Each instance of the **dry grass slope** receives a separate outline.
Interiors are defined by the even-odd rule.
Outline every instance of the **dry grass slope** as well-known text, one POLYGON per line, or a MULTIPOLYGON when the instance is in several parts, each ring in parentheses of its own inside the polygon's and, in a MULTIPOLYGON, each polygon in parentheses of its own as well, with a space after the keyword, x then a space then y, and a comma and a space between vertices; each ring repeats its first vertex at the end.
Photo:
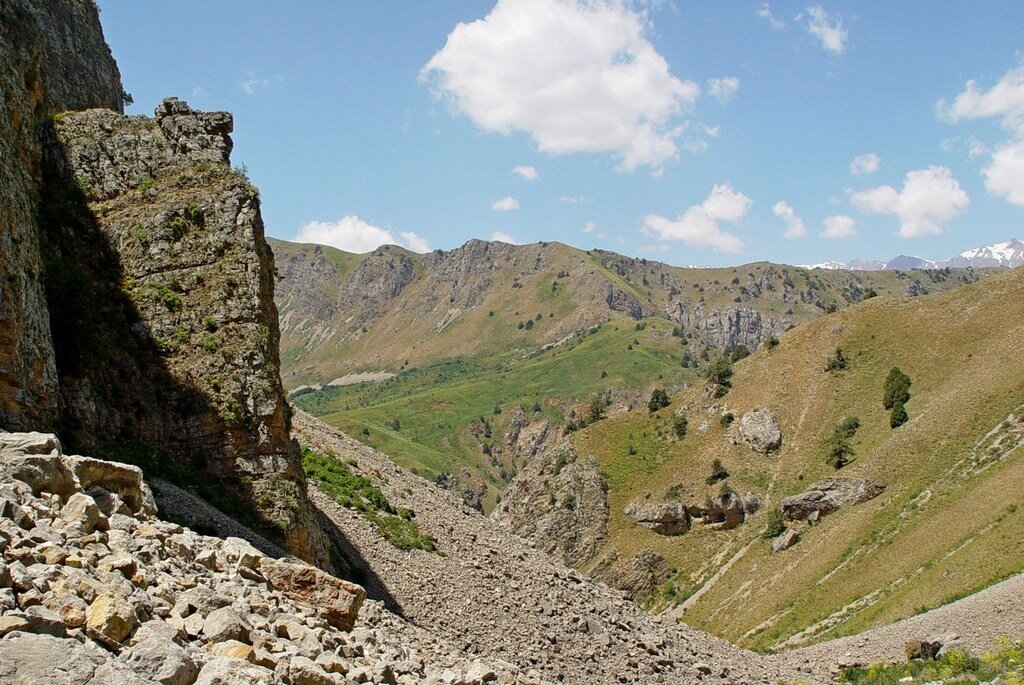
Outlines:
POLYGON ((645 411, 600 422, 577 435, 580 452, 596 454, 609 481, 613 517, 609 546, 629 555, 650 547, 659 551, 678 571, 668 591, 654 602, 681 615, 687 623, 753 648, 772 649, 849 634, 899 619, 950 601, 1024 569, 1024 448, 1024 269, 1017 269, 981 283, 922 299, 875 298, 789 331, 774 350, 763 350, 736 365, 732 391, 717 403, 736 415, 765 406, 777 414, 785 439, 779 453, 763 456, 728 440, 716 417, 709 419, 706 433, 695 430, 708 415, 702 386, 676 396, 671 407, 650 418, 645 411), (833 472, 821 456, 821 444, 842 417, 857 416, 862 425, 852 443, 857 455, 841 473, 870 478, 888 486, 882 497, 826 517, 792 549, 776 555, 759 535, 766 517, 762 512, 732 532, 711 532, 701 525, 683 537, 664 538, 638 527, 620 514, 627 503, 648 493, 661 498, 671 486, 681 486, 685 498, 702 499, 710 487, 704 484, 714 459, 720 458, 731 475, 727 483, 737 491, 751 490, 768 499, 768 508, 833 472), (884 378, 894 365, 913 378, 908 423, 893 431, 881 402, 884 378), (686 412, 692 430, 681 442, 664 436, 674 411, 686 412), (849 363, 844 371, 825 372, 826 357, 841 346, 849 363))

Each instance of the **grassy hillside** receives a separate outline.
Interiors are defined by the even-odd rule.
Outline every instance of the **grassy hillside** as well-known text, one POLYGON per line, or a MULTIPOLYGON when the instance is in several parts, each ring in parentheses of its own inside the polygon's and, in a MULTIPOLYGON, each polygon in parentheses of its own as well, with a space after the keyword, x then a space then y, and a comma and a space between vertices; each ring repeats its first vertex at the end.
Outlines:
POLYGON ((539 349, 526 358, 502 365, 483 359, 458 360, 409 369, 384 382, 327 388, 294 396, 294 403, 385 453, 399 463, 430 479, 466 468, 482 472, 489 487, 487 508, 515 473, 516 465, 494 448, 518 413, 528 420, 543 418, 563 424, 580 408, 577 404, 612 389, 644 388, 655 382, 672 388, 697 377, 696 370, 682 367, 682 348, 669 322, 655 320, 638 325, 632 322, 599 326, 549 350, 539 349))
POLYGON ((271 240, 279 276, 276 299, 281 315, 282 375, 287 389, 309 384, 323 384, 351 372, 399 370, 457 359, 482 358, 509 362, 603 322, 660 318, 683 324, 682 310, 699 323, 686 331, 702 342, 723 347, 737 340, 753 348, 771 332, 810 320, 861 299, 869 290, 882 294, 920 294, 959 286, 989 275, 989 271, 968 269, 904 272, 857 272, 809 270, 765 263, 718 269, 685 269, 601 251, 583 251, 555 242, 519 246, 473 241, 456 250, 418 255, 390 245, 364 255, 349 254, 332 248, 271 240), (722 330, 718 315, 731 309, 745 313, 729 321, 735 330, 722 330))
POLYGON ((471 241, 457 250, 419 255, 390 245, 361 256, 327 247, 272 241, 278 272, 276 302, 281 313, 281 372, 288 390, 312 386, 313 392, 294 397, 300 407, 340 427, 428 477, 467 473, 487 484, 486 506, 493 503, 518 466, 498 449, 517 406, 532 421, 536 402, 548 419, 565 424, 576 406, 603 392, 622 399, 660 383, 672 389, 693 378, 711 350, 743 344, 752 348, 770 336, 876 293, 917 294, 953 288, 989 275, 989 271, 943 270, 904 273, 815 271, 765 263, 718 269, 685 269, 597 250, 586 252, 556 242, 519 246, 471 241), (388 372, 398 376, 378 385, 330 386, 330 381, 356 372, 388 372))
POLYGON ((608 547, 627 557, 649 547, 661 553, 678 572, 650 601, 654 607, 682 616, 686 622, 750 647, 765 649, 853 633, 951 601, 1024 568, 1024 332, 1024 269, 1016 269, 975 285, 922 298, 876 297, 782 334, 779 345, 735 364, 731 391, 721 400, 708 399, 702 382, 674 397, 671 406, 651 417, 645 410, 600 421, 575 435, 581 453, 596 455, 609 483, 612 517, 608 547), (823 444, 842 418, 856 416, 862 423, 852 442, 856 456, 838 473, 867 477, 888 486, 881 497, 830 515, 806 531, 796 547, 775 555, 760 535, 768 510, 822 477, 837 473, 823 458, 823 444), (686 500, 700 500, 721 485, 706 486, 713 459, 720 459, 731 476, 725 482, 737 492, 753 491, 768 501, 763 511, 732 531, 716 532, 699 525, 686 535, 667 539, 635 525, 621 513, 628 502, 646 495, 661 499, 673 487, 686 500), (737 416, 765 406, 777 416, 785 438, 780 452, 764 456, 730 441, 718 417, 727 410, 737 416), (894 430, 882 404, 883 382, 894 365, 912 377, 909 422, 894 430), (688 416, 690 431, 682 440, 666 437, 675 412, 688 416), (848 362, 844 370, 826 372, 826 360, 840 346, 848 362))

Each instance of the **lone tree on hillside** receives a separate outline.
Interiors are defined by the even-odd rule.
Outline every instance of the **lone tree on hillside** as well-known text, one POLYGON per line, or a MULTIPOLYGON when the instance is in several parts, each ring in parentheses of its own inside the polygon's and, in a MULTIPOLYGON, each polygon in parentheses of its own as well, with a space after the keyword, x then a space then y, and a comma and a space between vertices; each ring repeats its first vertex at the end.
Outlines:
POLYGON ((855 417, 846 417, 839 422, 831 436, 824 441, 823 448, 825 459, 834 469, 839 469, 848 464, 855 453, 850 442, 860 426, 859 420, 855 417))
POLYGON ((883 403, 885 408, 891 410, 898 404, 906 404, 910 399, 910 387, 912 382, 909 376, 903 373, 898 367, 894 367, 890 372, 885 382, 884 387, 883 403))
POLYGON ((847 363, 842 351, 842 349, 837 347, 834 354, 828 358, 826 365, 826 371, 832 372, 845 369, 847 363))
POLYGON ((675 418, 673 424, 673 431, 678 439, 682 439, 688 433, 688 421, 687 416, 681 415, 676 417, 675 418))
POLYGON ((663 408, 669 406, 670 402, 669 396, 664 389, 659 388, 654 390, 648 404, 649 412, 654 413, 663 408))
POLYGON ((910 400, 910 393, 911 379, 899 369, 894 367, 890 372, 885 382, 884 388, 883 401, 885 408, 891 410, 890 419, 890 428, 896 428, 907 422, 909 417, 904 404, 910 400))
POLYGON ((716 386, 715 393, 715 397, 723 397, 731 386, 732 367, 730 359, 724 355, 716 358, 710 362, 707 368, 706 375, 707 380, 712 384, 716 386))

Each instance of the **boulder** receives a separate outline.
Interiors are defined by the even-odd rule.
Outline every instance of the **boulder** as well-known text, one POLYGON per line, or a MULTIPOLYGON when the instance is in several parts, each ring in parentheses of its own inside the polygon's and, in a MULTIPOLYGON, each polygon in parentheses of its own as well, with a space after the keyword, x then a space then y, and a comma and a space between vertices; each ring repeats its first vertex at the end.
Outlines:
POLYGON ((60 443, 56 435, 34 432, 26 433, 0 433, 0 458, 5 458, 29 455, 47 455, 60 456, 62 449, 60 443))
POLYGON ((782 435, 781 430, 775 417, 769 409, 759 409, 745 413, 739 421, 739 436, 755 451, 764 454, 777 450, 782 445, 782 435))
POLYGON ((657 503, 643 501, 645 502, 632 503, 624 509, 624 514, 632 519, 637 523, 660 535, 669 536, 683 535, 690 529, 690 516, 685 505, 677 502, 667 502, 657 503))
POLYGON ((335 685, 337 681, 313 661, 306 657, 298 655, 291 659, 287 667, 287 671, 290 682, 294 685, 335 685))
POLYGON ((358 585, 336 578, 313 566, 263 558, 260 565, 260 570, 271 586, 288 597, 311 607, 332 626, 344 630, 351 630, 360 608, 366 596, 365 590, 358 585))
POLYGON ((28 633, 17 633, 0 641, 0 682, 5 683, 32 685, 108 685, 112 683, 119 685, 155 685, 156 681, 135 673, 132 668, 114 660, 110 654, 92 645, 84 645, 76 640, 28 633))
POLYGON ((121 654, 119 660, 137 672, 144 673, 151 679, 163 685, 191 685, 197 677, 199 669, 183 648, 170 639, 161 635, 153 634, 121 654))
POLYGON ((154 497, 148 486, 143 481, 142 471, 137 466, 80 456, 69 456, 64 459, 78 483, 79 489, 86 490, 96 486, 117 495, 133 513, 152 515, 157 511, 154 497))
POLYGON ((244 643, 248 642, 251 629, 250 624, 231 607, 223 607, 210 612, 203 623, 202 633, 209 642, 220 642, 230 640, 235 640, 244 643))
POLYGON ((772 540, 772 551, 776 553, 783 551, 790 548, 798 542, 800 538, 799 532, 794 529, 788 528, 781 534, 772 540))
POLYGON ((843 506, 855 505, 869 500, 884 492, 885 486, 863 478, 845 477, 830 477, 817 482, 803 493, 783 499, 781 503, 784 518, 789 521, 806 520, 815 516, 820 517, 831 513, 843 506))
POLYGON ((95 501, 92 497, 78 491, 70 497, 61 509, 59 516, 62 520, 79 524, 82 534, 90 534, 97 528, 105 528, 106 520, 95 501))
POLYGON ((113 643, 118 644, 125 640, 137 625, 137 618, 134 607, 131 603, 121 596, 111 592, 107 592, 96 597, 89 607, 86 614, 86 624, 87 630, 91 637, 107 644, 113 643))
POLYGON ((714 526, 718 530, 729 530, 735 528, 744 522, 746 516, 744 502, 733 491, 726 491, 715 497, 709 498, 704 510, 703 523, 714 526))
POLYGON ((273 685, 276 681, 274 672, 265 668, 246 661, 229 657, 217 657, 204 665, 194 685, 273 685))

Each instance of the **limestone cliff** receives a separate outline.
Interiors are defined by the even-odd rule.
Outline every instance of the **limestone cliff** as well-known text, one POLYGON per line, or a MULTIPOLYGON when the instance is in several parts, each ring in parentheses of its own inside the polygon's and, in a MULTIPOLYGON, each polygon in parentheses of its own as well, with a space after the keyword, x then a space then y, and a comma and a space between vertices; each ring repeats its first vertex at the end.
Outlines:
POLYGON ((37 239, 36 209, 39 195, 41 148, 39 126, 52 115, 65 110, 104 106, 120 112, 122 105, 120 75, 102 34, 95 5, 91 2, 62 2, 58 0, 6 0, 0 4, 0 98, 5 116, 0 117, 0 254, 0 425, 12 428, 42 428, 54 425, 59 411, 56 371, 41 276, 41 256, 37 239))
POLYGON ((195 488, 223 508, 257 526, 294 553, 323 563, 326 546, 308 501, 301 466, 289 434, 289 414, 278 375, 278 324, 273 299, 273 257, 264 240, 257 190, 229 166, 231 116, 225 112, 202 113, 171 97, 157 107, 156 118, 128 117, 104 108, 55 116, 45 160, 42 224, 46 286, 60 387, 65 407, 61 423, 62 438, 74 447, 137 462, 195 488))

